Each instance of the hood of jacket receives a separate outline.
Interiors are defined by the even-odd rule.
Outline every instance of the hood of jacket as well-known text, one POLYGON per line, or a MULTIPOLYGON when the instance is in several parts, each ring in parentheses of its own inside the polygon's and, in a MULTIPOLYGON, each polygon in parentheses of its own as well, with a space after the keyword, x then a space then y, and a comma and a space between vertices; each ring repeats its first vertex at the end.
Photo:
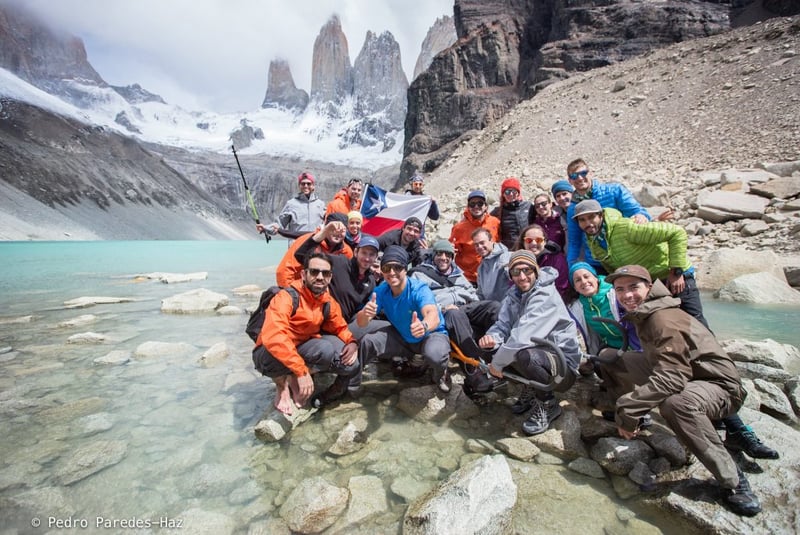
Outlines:
POLYGON ((302 193, 298 193, 295 197, 296 200, 303 203, 308 203, 313 202, 319 199, 319 198, 315 192, 310 193, 307 197, 307 195, 302 193))

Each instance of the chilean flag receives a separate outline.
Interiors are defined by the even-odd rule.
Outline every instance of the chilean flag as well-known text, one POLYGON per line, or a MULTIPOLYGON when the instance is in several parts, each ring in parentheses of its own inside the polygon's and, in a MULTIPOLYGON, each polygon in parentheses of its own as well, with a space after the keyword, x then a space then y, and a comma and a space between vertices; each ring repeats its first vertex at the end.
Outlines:
POLYGON ((387 231, 402 228, 404 221, 410 217, 417 217, 424 225, 431 202, 430 196, 424 195, 409 195, 387 192, 381 188, 372 184, 367 184, 361 208, 361 212, 364 218, 362 225, 362 232, 375 236, 378 236, 387 231))

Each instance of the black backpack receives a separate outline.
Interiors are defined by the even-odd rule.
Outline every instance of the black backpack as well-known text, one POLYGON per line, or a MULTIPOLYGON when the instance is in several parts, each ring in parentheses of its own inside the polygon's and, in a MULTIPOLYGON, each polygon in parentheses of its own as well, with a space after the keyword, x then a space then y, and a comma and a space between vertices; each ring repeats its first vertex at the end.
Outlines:
MULTIPOLYGON (((282 290, 286 290, 291 296, 293 305, 291 315, 295 314, 299 306, 299 295, 296 289, 292 287, 283 288, 279 286, 272 286, 262 292, 258 306, 251 314, 246 325, 245 332, 253 341, 256 341, 261 331, 265 318, 265 313, 272 298, 282 290)), ((323 308, 323 322, 327 321, 329 316, 330 302, 325 302, 323 308)))

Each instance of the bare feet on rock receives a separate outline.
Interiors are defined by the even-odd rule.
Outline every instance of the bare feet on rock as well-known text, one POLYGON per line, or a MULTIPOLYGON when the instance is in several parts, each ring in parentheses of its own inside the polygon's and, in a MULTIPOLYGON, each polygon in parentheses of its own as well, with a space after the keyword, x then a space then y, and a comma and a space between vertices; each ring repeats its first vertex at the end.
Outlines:
MULTIPOLYGON (((276 393, 274 401, 274 405, 277 410, 287 415, 292 415, 295 407, 295 402, 292 398, 292 393, 290 387, 290 381, 294 376, 275 377, 274 380, 276 388, 276 393)), ((295 385, 296 387, 296 379, 294 379, 295 385)))

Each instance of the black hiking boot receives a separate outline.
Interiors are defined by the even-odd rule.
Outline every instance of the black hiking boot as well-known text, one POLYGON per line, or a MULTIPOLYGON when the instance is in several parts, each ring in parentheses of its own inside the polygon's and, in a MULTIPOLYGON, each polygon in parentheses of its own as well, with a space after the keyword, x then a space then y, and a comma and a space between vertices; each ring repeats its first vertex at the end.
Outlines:
POLYGON ((741 470, 737 470, 739 477, 739 483, 735 489, 725 489, 725 493, 724 500, 730 509, 735 513, 742 516, 754 516, 762 510, 761 505, 757 497, 753 492, 747 479, 741 470))
POLYGON ((350 379, 349 377, 337 376, 333 383, 323 392, 312 399, 312 406, 315 408, 320 408, 333 402, 343 397, 347 392, 350 379))
POLYGON ((435 381, 439 390, 444 393, 450 393, 452 386, 452 381, 450 375, 449 369, 445 368, 442 374, 439 379, 435 381))
POLYGON ((733 451, 741 451, 745 453, 749 456, 756 459, 779 459, 779 453, 775 450, 765 445, 757 436, 750 426, 746 426, 734 432, 727 431, 724 443, 725 447, 733 451))
POLYGON ((529 386, 524 386, 519 396, 511 408, 511 412, 516 415, 522 414, 530 410, 533 405, 534 396, 535 392, 533 388, 529 386))
POLYGON ((562 412, 560 405, 557 399, 553 398, 544 401, 534 398, 532 401, 532 411, 530 416, 522 425, 523 432, 528 435, 535 435, 547 431, 551 422, 560 416, 562 412))
POLYGON ((426 372, 426 366, 414 366, 406 360, 400 360, 398 361, 393 361, 393 366, 392 371, 393 375, 399 378, 410 378, 410 379, 422 377, 426 372))

